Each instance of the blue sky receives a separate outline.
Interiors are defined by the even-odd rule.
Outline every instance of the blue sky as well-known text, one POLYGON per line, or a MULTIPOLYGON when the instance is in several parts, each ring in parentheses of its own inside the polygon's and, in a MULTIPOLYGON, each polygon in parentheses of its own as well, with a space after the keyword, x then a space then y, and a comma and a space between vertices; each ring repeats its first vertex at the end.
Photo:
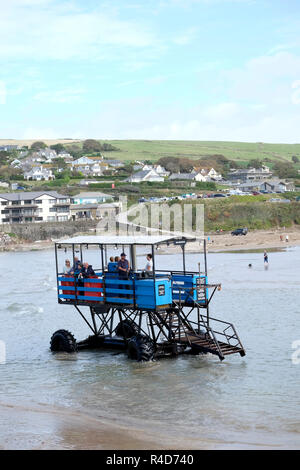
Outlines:
POLYGON ((86 0, 0 0, 0 138, 46 138, 159 139, 222 140, 299 143, 300 117, 300 4, 298 0, 116 0, 86 0))

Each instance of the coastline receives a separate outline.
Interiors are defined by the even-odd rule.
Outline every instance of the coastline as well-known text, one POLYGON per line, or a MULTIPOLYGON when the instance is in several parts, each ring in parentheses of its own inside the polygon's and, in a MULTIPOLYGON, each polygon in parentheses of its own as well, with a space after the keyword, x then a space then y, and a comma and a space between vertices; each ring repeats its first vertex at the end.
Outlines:
POLYGON ((141 423, 133 423, 125 424, 115 417, 105 418, 100 415, 93 416, 83 411, 40 403, 30 404, 0 403, 0 409, 2 420, 2 430, 0 430, 0 449, 5 450, 129 450, 211 450, 234 449, 280 449, 297 448, 296 444, 285 442, 271 443, 266 435, 263 442, 258 435, 242 436, 240 441, 232 439, 225 441, 212 438, 187 436, 183 433, 174 434, 167 429, 159 427, 159 431, 153 424, 146 429, 141 423))
MULTIPOLYGON (((293 228, 282 230, 284 229, 257 230, 249 231, 247 235, 243 236, 232 236, 231 233, 208 233, 204 235, 207 241, 207 251, 212 253, 236 251, 283 249, 290 247, 300 246, 300 228, 291 227, 293 228), (285 241, 286 234, 289 238, 288 242, 285 241), (283 241, 279 240, 281 235, 283 237, 283 241)), ((34 242, 28 242, 14 243, 0 247, 0 252, 17 252, 45 250, 53 248, 55 240, 41 240, 34 242)), ((186 249, 186 253, 197 253, 203 249, 202 245, 198 241, 187 244, 186 249)), ((157 254, 176 253, 180 251, 180 247, 169 246, 167 250, 163 246, 157 254)))

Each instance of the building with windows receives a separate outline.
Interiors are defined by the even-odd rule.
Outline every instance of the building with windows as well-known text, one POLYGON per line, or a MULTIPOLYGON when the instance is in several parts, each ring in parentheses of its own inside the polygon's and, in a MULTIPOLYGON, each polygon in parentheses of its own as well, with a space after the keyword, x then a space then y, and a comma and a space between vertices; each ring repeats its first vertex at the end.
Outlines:
POLYGON ((106 202, 112 200, 114 196, 107 194, 99 192, 83 192, 73 196, 73 203, 76 204, 97 204, 106 202))
POLYGON ((272 176, 272 172, 270 170, 268 166, 262 165, 262 167, 258 169, 253 168, 247 169, 246 168, 240 169, 234 169, 229 172, 227 176, 227 179, 234 182, 238 182, 259 181, 263 181, 271 177, 272 176))
POLYGON ((38 192, 6 193, 0 193, 0 224, 46 222, 62 222, 70 219, 70 200, 69 196, 62 195, 54 191, 48 191, 46 192, 40 191, 38 192))
POLYGON ((24 179, 28 181, 30 180, 35 181, 40 181, 44 180, 46 181, 55 179, 55 177, 50 169, 45 168, 41 167, 36 167, 31 169, 30 171, 24 172, 24 179))

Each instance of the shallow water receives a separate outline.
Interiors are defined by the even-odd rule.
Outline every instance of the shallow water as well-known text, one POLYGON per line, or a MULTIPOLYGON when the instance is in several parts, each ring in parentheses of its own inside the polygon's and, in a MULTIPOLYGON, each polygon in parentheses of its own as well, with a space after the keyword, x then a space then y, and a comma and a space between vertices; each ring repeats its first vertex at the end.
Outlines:
MULTIPOLYGON (((246 357, 230 356, 223 362, 211 355, 161 360, 150 364, 138 364, 128 360, 124 354, 99 351, 82 351, 75 355, 49 353, 49 341, 52 333, 59 328, 70 329, 79 340, 91 333, 73 307, 58 305, 56 299, 56 287, 53 251, 0 254, 1 273, 0 286, 0 339, 6 343, 6 363, 1 365, 0 403, 40 403, 82 410, 94 416, 108 417, 126 424, 170 433, 176 436, 213 439, 238 446, 263 444, 271 446, 300 447, 300 410, 299 384, 300 366, 292 363, 293 341, 300 340, 300 300, 299 296, 300 278, 300 248, 293 248, 283 252, 274 252, 269 255, 269 270, 264 270, 262 253, 217 253, 209 255, 209 280, 222 283, 222 291, 216 293, 211 305, 211 315, 234 324, 247 352, 246 357)), ((161 255, 157 257, 158 268, 178 268, 178 255, 161 255)), ((187 270, 197 270, 197 254, 187 254, 187 270)), ((0 429, 0 442, 10 426, 6 421, 0 429)), ((91 251, 89 261, 94 257, 91 251)))

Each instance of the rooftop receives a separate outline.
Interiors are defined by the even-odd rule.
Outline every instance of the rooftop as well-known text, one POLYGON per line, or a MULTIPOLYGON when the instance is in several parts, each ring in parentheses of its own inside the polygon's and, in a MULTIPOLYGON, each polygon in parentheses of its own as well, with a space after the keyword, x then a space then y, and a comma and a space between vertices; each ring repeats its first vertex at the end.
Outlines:
POLYGON ((98 192, 94 192, 90 191, 92 192, 82 192, 73 196, 73 199, 80 198, 92 198, 103 197, 107 198, 111 198, 115 197, 109 194, 98 192))
POLYGON ((60 194, 55 191, 40 191, 36 192, 29 192, 7 193, 0 193, 0 198, 12 201, 24 200, 35 199, 42 196, 43 195, 48 195, 54 198, 59 199, 64 199, 68 198, 68 196, 60 194))
POLYGON ((196 240, 191 237, 175 237, 170 235, 166 236, 148 236, 80 236, 71 238, 66 240, 62 240, 62 241, 58 243, 62 245, 79 244, 110 245, 122 245, 126 246, 131 245, 158 245, 162 244, 178 242, 183 241, 190 242, 196 240))

